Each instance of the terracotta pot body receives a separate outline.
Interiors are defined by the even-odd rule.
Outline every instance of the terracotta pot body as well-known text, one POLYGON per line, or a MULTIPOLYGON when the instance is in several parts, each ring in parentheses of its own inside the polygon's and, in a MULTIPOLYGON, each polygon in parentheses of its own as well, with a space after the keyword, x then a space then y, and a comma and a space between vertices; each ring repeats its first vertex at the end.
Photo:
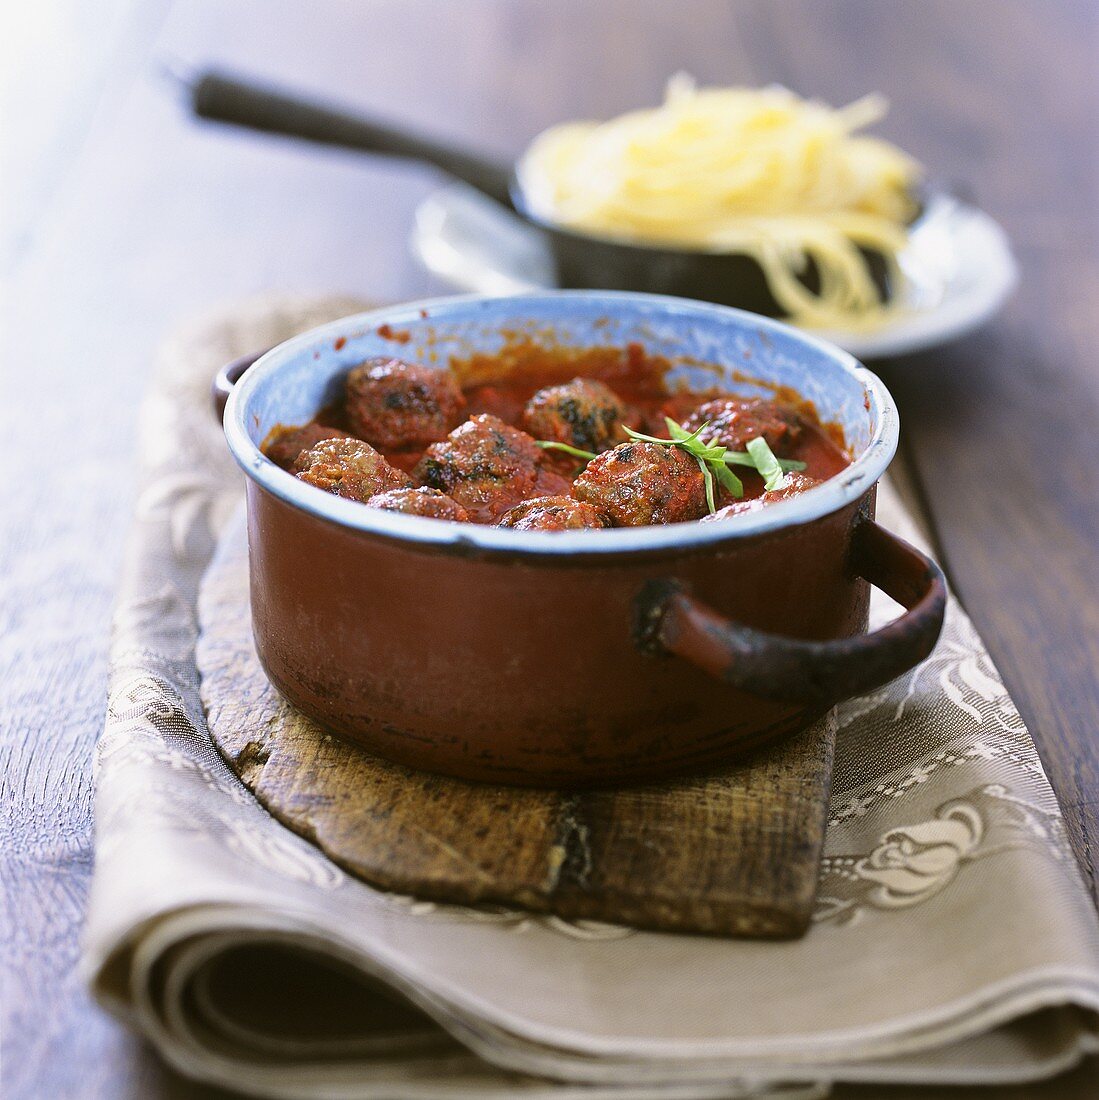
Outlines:
POLYGON ((673 578, 720 613, 747 625, 798 638, 830 639, 865 630, 869 586, 846 567, 854 504, 814 522, 709 550, 634 557, 627 561, 509 557, 403 544, 344 528, 296 509, 251 483, 248 499, 252 602, 257 651, 272 682, 304 712, 387 759, 433 771, 502 783, 577 784, 620 781, 698 769, 803 726, 824 709, 763 699, 717 682, 695 666, 669 654, 655 654, 638 644, 641 599, 648 583, 673 578))
MULTIPOLYGON (((873 681, 864 653, 852 651, 832 670, 841 642, 866 630, 869 570, 853 560, 853 533, 871 515, 877 480, 896 447, 895 415, 881 384, 843 353, 772 322, 719 307, 646 296, 560 293, 510 299, 431 301, 333 324, 268 352, 235 389, 225 416, 230 444, 247 475, 252 608, 257 651, 274 685, 305 713, 378 755, 417 768, 501 784, 601 785, 701 769, 804 726, 837 699, 873 681), (750 361, 754 376, 797 389, 816 403, 822 419, 839 421, 858 457, 847 472, 808 493, 724 523, 544 534, 448 523, 368 509, 307 486, 267 462, 255 447, 275 423, 302 423, 336 392, 347 368, 380 349, 415 361, 440 363, 469 348, 490 351, 519 330, 540 341, 621 344, 641 339, 652 352, 717 363, 732 375, 750 361), (812 676, 818 666, 845 687, 821 689, 812 676)), ((876 682, 914 664, 930 644, 926 621, 918 643, 897 638, 876 682)), ((921 592, 919 557, 905 560, 911 584, 895 586, 901 598, 921 592)))

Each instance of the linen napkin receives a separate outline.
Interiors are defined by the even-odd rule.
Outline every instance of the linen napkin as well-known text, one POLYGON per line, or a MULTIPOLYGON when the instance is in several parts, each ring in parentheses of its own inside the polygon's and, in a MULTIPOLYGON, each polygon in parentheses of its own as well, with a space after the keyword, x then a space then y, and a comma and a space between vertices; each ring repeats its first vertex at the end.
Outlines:
MULTIPOLYGON (((350 877, 268 815, 227 768, 210 741, 199 697, 196 607, 202 576, 240 503, 241 483, 210 410, 209 379, 222 362, 363 306, 351 300, 257 302, 174 338, 140 417, 144 479, 116 614, 107 716, 97 758, 96 865, 83 963, 98 1001, 145 1034, 167 1061, 190 1076, 256 1095, 279 1097, 806 1097, 826 1095, 832 1081, 1010 1083, 1057 1073, 1099 1046, 1099 923, 1076 868, 1058 808, 1028 733, 968 618, 952 599, 942 640, 925 664, 876 693, 843 705, 819 900, 813 926, 800 942, 773 943, 649 933, 505 910, 470 910, 386 894, 350 877)), ((917 543, 922 540, 891 485, 884 484, 879 503, 880 522, 917 543)), ((883 600, 871 609, 879 620, 891 613, 883 600)))

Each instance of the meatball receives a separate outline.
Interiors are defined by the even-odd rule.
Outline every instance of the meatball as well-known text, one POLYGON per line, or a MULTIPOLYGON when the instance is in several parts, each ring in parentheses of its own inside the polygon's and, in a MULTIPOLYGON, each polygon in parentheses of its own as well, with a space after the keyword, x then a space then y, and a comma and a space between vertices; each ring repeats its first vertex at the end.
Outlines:
POLYGON ((422 484, 446 493, 465 509, 473 522, 492 523, 515 504, 533 495, 567 493, 569 483, 562 477, 542 468, 540 450, 530 436, 490 414, 478 414, 455 429, 445 440, 428 447, 413 473, 422 484))
POLYGON ((348 433, 312 422, 297 428, 281 428, 263 450, 271 461, 285 470, 290 470, 300 454, 322 440, 336 438, 346 438, 348 433))
POLYGON ((785 477, 783 486, 779 489, 765 492, 760 499, 766 504, 771 503, 797 495, 821 483, 821 480, 801 472, 787 472, 785 477))
POLYGON ((708 422, 704 435, 707 441, 716 438, 717 443, 736 451, 744 451, 748 442, 762 436, 774 452, 778 453, 793 443, 800 431, 795 416, 771 401, 723 398, 706 402, 689 415, 683 426, 690 432, 708 422))
POLYGON ((465 509, 451 498, 435 489, 422 487, 392 489, 376 494, 367 501, 368 507, 437 519, 467 522, 469 517, 465 509))
POLYGON ((558 531, 606 528, 608 521, 592 506, 565 496, 543 496, 528 500, 510 509, 499 521, 497 526, 529 531, 558 531))
POLYGON ((713 513, 702 517, 700 522, 704 523, 727 520, 741 515, 760 510, 765 503, 762 497, 737 500, 718 509, 713 513))
POLYGON ((377 358, 368 360, 352 370, 346 379, 346 412, 348 424, 353 433, 381 450, 419 450, 441 439, 460 421, 466 400, 450 372, 406 363, 396 359, 377 358))
POLYGON ((698 519, 707 512, 704 477, 694 458, 680 448, 647 442, 632 442, 622 444, 592 460, 574 483, 572 494, 577 500, 590 504, 611 519, 615 526, 632 526, 673 523, 698 519))
POLYGON ((564 443, 587 451, 601 452, 626 439, 620 425, 626 414, 625 406, 605 384, 594 380, 577 378, 566 384, 540 389, 529 401, 523 413, 523 425, 534 438, 564 443))
POLYGON ((358 439, 346 437, 322 440, 299 455, 294 465, 296 476, 307 483, 344 498, 365 502, 379 492, 411 486, 411 480, 407 474, 393 467, 370 445, 358 439))
POLYGON ((785 483, 781 489, 766 492, 756 498, 736 501, 719 509, 715 513, 703 517, 702 523, 723 520, 747 513, 757 511, 768 505, 796 495, 820 483, 819 479, 801 473, 793 472, 786 475, 785 483))

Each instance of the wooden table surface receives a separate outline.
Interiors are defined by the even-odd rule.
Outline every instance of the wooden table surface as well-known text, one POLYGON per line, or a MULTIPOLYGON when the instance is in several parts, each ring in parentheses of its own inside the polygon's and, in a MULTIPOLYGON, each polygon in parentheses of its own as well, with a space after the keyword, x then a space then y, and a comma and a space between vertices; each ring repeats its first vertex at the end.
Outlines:
MULTIPOLYGON (((144 1045, 89 1003, 77 971, 79 933, 93 861, 90 758, 101 725, 110 606, 133 498, 136 409, 160 335, 186 317, 244 296, 271 291, 341 290, 385 300, 443 291, 411 261, 406 242, 414 206, 439 181, 430 171, 191 124, 159 71, 165 60, 222 65, 328 95, 508 157, 538 131, 561 118, 608 115, 657 98, 669 73, 685 68, 706 82, 781 82, 839 104, 878 89, 895 105, 882 130, 946 178, 965 180, 1013 237, 1024 280, 1008 310, 984 331, 934 353, 879 365, 901 406, 906 457, 918 476, 948 570, 1029 723, 1059 795, 1087 882, 1099 898, 1099 344, 1097 8, 1090 0, 941 0, 911 4, 882 0, 679 1, 419 0, 177 0, 58 0, 22 6, 5 59, 3 300, 7 308, 0 402, 7 471, 0 572, 7 594, 0 651, 2 738, 3 1062, 5 1098, 211 1096, 164 1071, 144 1045)), ((1081 1097, 1095 1095, 1095 1063, 1054 1084, 994 1096, 1081 1097)), ((884 1096, 882 1089, 846 1088, 839 1096, 884 1096)))

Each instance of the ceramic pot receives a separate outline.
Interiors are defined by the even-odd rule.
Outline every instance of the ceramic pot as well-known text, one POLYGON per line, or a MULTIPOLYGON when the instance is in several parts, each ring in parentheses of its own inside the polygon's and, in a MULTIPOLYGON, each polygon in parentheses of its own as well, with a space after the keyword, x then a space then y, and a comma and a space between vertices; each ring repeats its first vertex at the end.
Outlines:
MULTIPOLYGON (((804 727, 837 701, 879 686, 925 658, 939 634, 946 601, 943 577, 932 561, 873 523, 874 489, 897 449, 896 406, 880 381, 843 351, 779 323, 721 306, 634 293, 561 291, 513 298, 468 297, 420 302, 348 318, 297 337, 262 355, 233 387, 224 413, 228 444, 247 476, 252 615, 257 652, 273 685, 306 714, 381 757, 433 772, 506 784, 569 786, 621 783, 706 768, 804 727), (441 367, 479 352, 493 354, 517 339, 578 348, 639 344, 675 363, 672 380, 711 386, 715 369, 740 393, 767 393, 772 386, 792 387, 842 430, 854 461, 842 474, 806 492, 727 522, 557 533, 528 532, 435 520, 367 508, 304 484, 265 459, 258 446, 274 425, 303 423, 338 395, 347 369, 368 357, 386 354, 441 367), (869 583, 882 587, 909 610, 884 629, 866 635, 869 583)), ((244 364, 222 374, 223 391, 244 364)))

